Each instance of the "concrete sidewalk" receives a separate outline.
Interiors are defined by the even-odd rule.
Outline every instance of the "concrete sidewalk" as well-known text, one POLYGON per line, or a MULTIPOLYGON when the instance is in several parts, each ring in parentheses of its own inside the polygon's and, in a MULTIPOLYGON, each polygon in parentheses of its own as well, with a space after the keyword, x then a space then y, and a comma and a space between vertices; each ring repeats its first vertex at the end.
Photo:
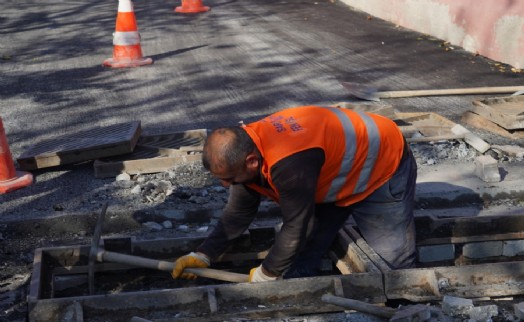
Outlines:
POLYGON ((416 197, 419 203, 424 203, 438 208, 446 205, 450 208, 482 203, 489 204, 500 200, 500 202, 513 200, 516 203, 524 203, 524 163, 520 162, 499 164, 499 171, 501 174, 501 181, 493 183, 485 182, 475 175, 475 164, 472 162, 469 163, 453 164, 446 164, 437 166, 433 168, 426 167, 425 171, 419 171, 417 182, 416 197))

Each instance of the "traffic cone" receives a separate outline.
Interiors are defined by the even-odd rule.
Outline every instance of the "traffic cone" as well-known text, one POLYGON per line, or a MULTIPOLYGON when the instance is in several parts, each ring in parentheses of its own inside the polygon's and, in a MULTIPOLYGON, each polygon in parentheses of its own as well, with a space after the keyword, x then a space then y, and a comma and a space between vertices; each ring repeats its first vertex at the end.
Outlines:
POLYGON ((131 0, 119 0, 118 12, 116 22, 115 32, 113 35, 113 57, 104 61, 103 65, 109 67, 117 68, 128 67, 136 67, 153 63, 152 58, 143 58, 140 42, 140 35, 137 28, 136 20, 131 0))
POLYGON ((15 170, 13 161, 11 153, 6 139, 5 132, 1 117, 0 120, 0 195, 32 184, 33 180, 33 175, 27 172, 19 171, 15 170))
POLYGON ((174 11, 176 12, 183 13, 194 13, 205 12, 210 10, 210 7, 206 6, 204 6, 202 0, 182 0, 182 2, 181 6, 176 7, 174 11))

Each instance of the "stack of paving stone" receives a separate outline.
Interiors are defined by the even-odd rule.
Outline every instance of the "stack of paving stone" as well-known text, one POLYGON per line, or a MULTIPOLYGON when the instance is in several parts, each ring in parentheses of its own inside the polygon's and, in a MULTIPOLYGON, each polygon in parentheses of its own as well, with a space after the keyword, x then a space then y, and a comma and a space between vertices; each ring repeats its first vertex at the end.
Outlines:
POLYGON ((508 97, 488 98, 484 100, 473 101, 473 105, 470 111, 465 112, 462 116, 462 121, 477 128, 489 131, 501 136, 517 140, 524 138, 524 96, 510 96, 508 97))

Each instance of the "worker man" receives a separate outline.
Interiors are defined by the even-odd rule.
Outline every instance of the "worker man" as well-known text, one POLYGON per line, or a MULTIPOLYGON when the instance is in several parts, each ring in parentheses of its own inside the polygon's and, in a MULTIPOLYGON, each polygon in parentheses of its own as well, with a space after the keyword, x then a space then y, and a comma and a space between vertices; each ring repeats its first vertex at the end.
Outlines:
POLYGON ((208 137, 203 148, 203 165, 229 189, 229 198, 217 226, 195 251, 176 260, 172 278, 195 279, 195 275, 183 271, 188 267, 208 267, 211 261, 224 253, 229 245, 247 229, 256 216, 262 195, 279 202, 282 216, 282 226, 275 238, 274 244, 260 266, 251 269, 249 281, 254 282, 268 281, 277 279, 314 276, 318 274, 321 258, 329 249, 339 230, 351 214, 364 238, 392 269, 413 267, 415 259, 415 233, 413 213, 417 166, 413 156, 401 132, 394 122, 383 116, 334 107, 302 106, 282 110, 251 124, 215 129, 208 137))

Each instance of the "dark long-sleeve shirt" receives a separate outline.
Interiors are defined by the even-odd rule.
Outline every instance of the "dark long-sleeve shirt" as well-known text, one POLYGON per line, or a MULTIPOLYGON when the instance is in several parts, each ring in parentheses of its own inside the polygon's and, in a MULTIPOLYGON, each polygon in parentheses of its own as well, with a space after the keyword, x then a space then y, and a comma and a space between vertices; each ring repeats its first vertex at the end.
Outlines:
MULTIPOLYGON (((319 174, 325 159, 323 150, 316 148, 299 152, 281 160, 270 169, 274 184, 280 197, 279 204, 281 209, 283 225, 276 237, 275 242, 262 264, 267 271, 279 277, 291 264, 305 243, 308 225, 315 212, 315 194, 319 174)), ((205 241, 196 249, 214 259, 222 254, 232 242, 246 230, 254 219, 257 213, 261 198, 260 194, 241 184, 235 184, 230 187, 229 199, 217 226, 205 241)), ((265 178, 261 178, 261 185, 266 188, 270 188, 265 178)))

